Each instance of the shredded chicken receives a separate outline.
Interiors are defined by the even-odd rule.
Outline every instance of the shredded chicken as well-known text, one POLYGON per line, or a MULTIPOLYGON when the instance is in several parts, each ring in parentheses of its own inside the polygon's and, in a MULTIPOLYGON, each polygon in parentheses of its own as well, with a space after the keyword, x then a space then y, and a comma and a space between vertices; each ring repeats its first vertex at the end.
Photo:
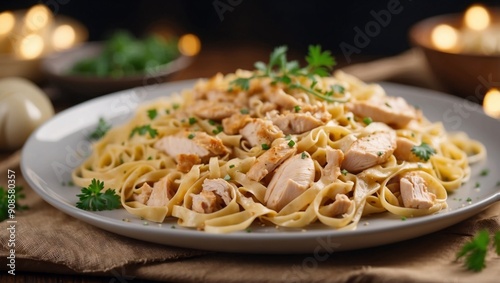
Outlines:
POLYGON ((272 147, 264 153, 258 157, 256 161, 247 173, 248 178, 256 181, 260 181, 262 179, 271 172, 284 161, 291 156, 296 152, 296 147, 290 147, 287 142, 282 142, 272 147))
POLYGON ((325 179, 331 182, 335 181, 341 173, 340 167, 344 158, 344 155, 342 151, 338 149, 334 149, 330 147, 326 147, 326 159, 327 163, 323 170, 323 174, 325 179))
POLYGON ((198 194, 191 194, 192 198, 192 210, 201 213, 211 213, 221 209, 223 207, 228 205, 231 201, 230 190, 231 184, 226 181, 222 179, 218 178, 219 179, 205 179, 202 185, 202 191, 198 194))
POLYGON ((408 124, 412 120, 417 119, 419 116, 415 108, 411 106, 401 97, 388 97, 375 96, 369 100, 353 102, 346 104, 347 108, 356 115, 360 117, 370 117, 374 121, 381 122, 401 128, 408 124))
POLYGON ((277 168, 273 177, 270 182, 266 191, 265 197, 266 207, 279 211, 285 206, 305 191, 311 185, 314 180, 315 172, 314 167, 314 163, 308 153, 304 152, 303 154, 298 154, 288 159, 281 165, 277 168))
POLYGON ((272 122, 282 130, 284 134, 300 134, 318 127, 324 124, 321 120, 316 118, 309 112, 305 113, 297 113, 287 112, 289 113, 271 116, 270 117, 272 122))
POLYGON ((257 146, 264 144, 270 144, 276 139, 284 136, 282 131, 271 122, 272 121, 261 119, 253 119, 243 127, 239 132, 250 144, 252 147, 257 146))
POLYGON ((420 176, 419 172, 409 172, 401 177, 400 182, 400 191, 404 206, 408 208, 425 209, 431 208, 434 204, 436 197, 433 193, 428 192, 427 186, 428 186, 424 179, 420 176))
POLYGON ((345 194, 337 194, 335 197, 335 201, 332 203, 322 208, 321 213, 328 215, 332 217, 339 217, 348 212, 353 203, 345 194))
POLYGON ((163 137, 155 143, 155 148, 162 151, 175 158, 182 154, 187 155, 197 155, 203 162, 207 161, 209 157, 218 156, 222 156, 230 152, 229 150, 218 137, 211 136, 204 132, 191 132, 183 131, 175 135, 163 137))
POLYGON ((385 162, 387 161, 394 151, 396 147, 396 137, 394 132, 380 132, 369 135, 359 139, 354 142, 345 153, 344 159, 342 165, 343 168, 352 173, 358 173, 366 169, 385 162))

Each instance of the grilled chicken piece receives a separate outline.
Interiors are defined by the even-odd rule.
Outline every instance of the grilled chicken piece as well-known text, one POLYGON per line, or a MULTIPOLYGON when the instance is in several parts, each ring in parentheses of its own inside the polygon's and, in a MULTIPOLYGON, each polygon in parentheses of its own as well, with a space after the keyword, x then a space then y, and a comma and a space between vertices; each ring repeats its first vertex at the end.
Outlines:
POLYGON ((273 170, 296 152, 296 147, 290 147, 287 142, 282 142, 272 147, 264 153, 258 157, 256 161, 247 173, 247 177, 255 181, 260 181, 273 170))
POLYGON ((211 136, 204 132, 193 132, 183 131, 175 135, 163 137, 155 143, 155 148, 162 151, 175 158, 182 154, 193 155, 197 155, 203 162, 207 161, 210 157, 217 156, 221 156, 229 153, 229 150, 219 138, 211 136))
POLYGON ((296 106, 301 104, 300 103, 296 98, 289 94, 288 94, 281 89, 276 90, 278 91, 270 92, 270 93, 265 96, 267 96, 266 98, 271 102, 276 104, 281 107, 285 109, 291 109, 296 106))
POLYGON ((418 172, 407 172, 400 180, 400 188, 401 196, 403 201, 403 205, 408 208, 424 209, 428 209, 432 207, 436 198, 436 196, 432 193, 428 192, 427 188, 427 184, 423 178, 418 172))
POLYGON ((307 104, 301 105, 301 112, 303 113, 307 113, 307 112, 311 113, 313 117, 325 123, 331 120, 332 116, 327 110, 326 108, 326 104, 322 103, 318 103, 320 104, 314 105, 307 104))
POLYGON ((158 181, 154 183, 152 192, 146 204, 146 205, 151 206, 166 206, 171 198, 174 194, 172 190, 172 181, 167 178, 163 178, 158 181))
POLYGON ((272 122, 282 130, 284 134, 300 134, 313 129, 320 126, 324 124, 322 121, 316 118, 309 113, 293 113, 289 112, 289 113, 279 115, 275 115, 271 116, 272 122))
POLYGON ((196 101, 193 105, 188 108, 188 112, 194 113, 198 116, 205 119, 220 120, 231 116, 239 111, 232 102, 223 102, 202 100, 200 101, 196 101))
POLYGON ((335 201, 332 203, 326 206, 321 209, 321 213, 326 214, 324 215, 329 215, 332 217, 336 217, 341 216, 349 211, 349 209, 353 203, 345 194, 337 194, 335 197, 335 201))
POLYGON ((143 204, 146 204, 152 192, 152 190, 151 186, 147 183, 145 182, 140 188, 140 193, 138 194, 133 194, 132 198, 133 198, 134 201, 137 201, 143 204))
POLYGON ((314 180, 315 174, 314 163, 308 153, 304 152, 305 157, 300 154, 298 154, 288 159, 281 165, 277 168, 267 188, 264 200, 267 207, 276 211, 280 211, 282 208, 308 189, 314 180))
POLYGON ((236 113, 229 117, 222 120, 222 125, 225 133, 229 135, 233 135, 238 134, 240 129, 241 129, 246 126, 245 125, 251 121, 252 121, 252 119, 249 115, 245 114, 245 115, 238 113, 236 113))
POLYGON ((326 147, 326 159, 327 163, 323 170, 323 174, 326 179, 331 182, 335 181, 341 173, 340 167, 344 158, 344 155, 342 151, 338 149, 334 149, 330 147, 326 147))
POLYGON ((396 141, 397 145, 397 147, 395 151, 394 152, 394 156, 399 160, 418 162, 420 159, 412 153, 412 148, 417 145, 417 144, 410 140, 406 138, 401 137, 397 137, 396 141))
POLYGON ((373 119, 373 121, 382 122, 400 128, 404 127, 412 120, 418 118, 418 114, 415 108, 411 106, 401 97, 379 97, 377 96, 365 101, 357 101, 346 104, 347 108, 357 116, 364 117, 369 117, 373 119))
POLYGON ((180 172, 186 173, 190 171, 193 166, 197 164, 201 164, 201 159, 198 155, 194 154, 178 154, 176 158, 177 166, 177 170, 182 171, 180 172))
POLYGON ((253 147, 259 145, 266 144, 270 144, 276 139, 284 136, 282 131, 277 127, 269 120, 258 119, 254 119, 245 125, 239 132, 250 144, 253 147))
POLYGON ((345 153, 344 159, 342 163, 343 168, 352 173, 358 173, 366 169, 376 165, 381 164, 387 161, 394 151, 396 147, 396 136, 394 132, 379 132, 359 139, 354 142, 345 153))
POLYGON ((226 206, 231 202, 230 189, 231 184, 224 180, 219 178, 220 179, 206 179, 204 180, 200 194, 191 194, 192 198, 192 210, 201 213, 211 213, 216 211, 226 206))

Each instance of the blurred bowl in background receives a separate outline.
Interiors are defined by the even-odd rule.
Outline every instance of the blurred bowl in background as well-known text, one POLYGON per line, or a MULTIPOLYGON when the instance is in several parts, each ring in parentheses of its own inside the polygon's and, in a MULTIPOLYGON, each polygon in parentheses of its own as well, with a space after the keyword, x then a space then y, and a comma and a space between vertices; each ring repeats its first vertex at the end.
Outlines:
MULTIPOLYGON (((461 32, 466 32, 469 36, 476 36, 474 44, 480 43, 481 37, 488 36, 487 34, 463 28, 463 15, 455 14, 450 14, 429 18, 422 21, 413 26, 410 31, 410 39, 413 44, 422 50, 430 68, 435 76, 449 92, 453 93, 465 98, 470 98, 481 99, 490 88, 499 86, 500 82, 500 53, 482 54, 478 52, 469 52, 465 50, 457 50, 454 46, 450 45, 449 51, 442 48, 438 48, 433 40, 432 34, 436 27, 443 24, 451 27, 452 33, 455 29, 459 37, 461 32)), ((493 21, 500 18, 500 13, 494 12, 493 21)), ((437 39, 440 40, 447 40, 447 34, 437 39)), ((453 33, 449 40, 453 41, 453 33)), ((500 36, 500 30, 498 32, 500 36)))
POLYGON ((89 42, 65 51, 52 54, 43 59, 41 67, 47 78, 63 92, 63 95, 73 95, 75 99, 79 100, 86 99, 117 91, 130 88, 166 82, 171 75, 187 67, 191 63, 191 58, 187 56, 181 55, 174 60, 166 64, 151 68, 144 72, 132 75, 128 75, 120 77, 104 77, 84 75, 70 73, 71 68, 78 62, 82 60, 94 57, 101 53, 104 47, 104 42, 89 42))

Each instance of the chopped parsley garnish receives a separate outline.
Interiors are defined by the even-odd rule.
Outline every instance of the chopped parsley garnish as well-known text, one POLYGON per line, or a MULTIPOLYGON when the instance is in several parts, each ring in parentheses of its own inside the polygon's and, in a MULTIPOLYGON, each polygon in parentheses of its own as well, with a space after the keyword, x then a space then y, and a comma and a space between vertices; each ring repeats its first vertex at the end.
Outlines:
POLYGON ((142 136, 148 134, 149 134, 151 138, 155 138, 158 134, 157 130, 152 128, 151 127, 149 124, 148 125, 138 126, 137 126, 134 128, 132 130, 130 134, 129 138, 131 138, 136 134, 138 134, 142 136))
POLYGON ((228 167, 231 169, 235 167, 235 166, 236 165, 232 164, 228 167))
MULTIPOLYGON (((486 267, 485 261, 487 253, 490 240, 490 233, 486 230, 482 230, 477 233, 470 242, 466 242, 456 256, 457 261, 463 257, 465 257, 465 261, 464 264, 467 269, 473 271, 478 272, 486 267)), ((496 254, 500 256, 500 231, 497 231, 493 237, 496 254)))
POLYGON ((249 110, 246 108, 244 108, 240 110, 240 113, 243 114, 249 114, 249 110))
POLYGON ((223 131, 223 127, 219 125, 215 128, 217 129, 213 129, 212 132, 214 134, 218 134, 223 131))
POLYGON ((480 183, 478 182, 475 183, 475 188, 479 188, 480 187, 480 183))
POLYGON ((317 83, 313 76, 325 77, 329 75, 333 67, 336 63, 334 59, 331 55, 330 51, 322 51, 321 46, 317 45, 315 46, 311 45, 308 49, 308 54, 305 59, 308 65, 302 69, 297 61, 288 61, 286 54, 289 49, 285 46, 278 47, 271 53, 268 64, 259 61, 254 64, 255 70, 251 76, 237 78, 230 83, 231 87, 236 86, 247 91, 250 87, 250 80, 257 78, 270 78, 272 84, 282 83, 290 89, 299 89, 326 101, 333 102, 347 102, 347 97, 338 98, 333 96, 335 87, 330 91, 325 91, 316 87, 317 83), (304 85, 301 78, 309 78, 313 82, 309 85, 304 85))
POLYGON ((377 152, 378 157, 379 156, 382 156, 384 154, 382 153, 384 152, 381 151, 377 152))
POLYGON ((270 146, 269 145, 264 143, 265 144, 261 144, 261 148, 264 150, 266 150, 270 149, 270 146))
POLYGON ((170 109, 166 109, 165 112, 168 116, 170 113, 170 109))
POLYGON ((147 109, 147 114, 150 119, 151 120, 155 119, 157 117, 158 113, 156 109, 149 109, 148 111, 147 109))
POLYGON ((217 124, 216 123, 214 120, 210 119, 209 118, 208 123, 213 126, 217 124))
POLYGON ((100 117, 98 121, 98 124, 95 130, 89 135, 89 139, 92 140, 97 140, 103 137, 106 133, 111 127, 104 119, 105 118, 100 117))
POLYGON ((247 228, 245 231, 248 233, 251 233, 252 231, 252 229, 251 228, 247 228))
POLYGON ((363 117, 363 122, 367 125, 371 124, 373 121, 371 117, 365 117, 364 119, 363 117))
POLYGON ((489 173, 489 169, 484 169, 480 172, 480 176, 487 176, 489 173))
POLYGON ((76 203, 76 207, 85 210, 97 211, 117 209, 120 205, 120 196, 113 190, 109 188, 103 193, 101 192, 104 188, 104 182, 97 180, 94 178, 89 186, 81 189, 81 194, 76 195, 79 197, 79 202, 76 203))
POLYGON ((304 152, 301 153, 301 158, 303 159, 307 158, 307 154, 304 152))
POLYGON ((338 84, 336 84, 331 87, 334 92, 337 93, 344 94, 345 92, 345 88, 342 86, 338 84))
POLYGON ((388 108, 392 108, 392 106, 387 102, 385 102, 385 106, 390 107, 388 108))
POLYGON ((469 196, 466 200, 467 202, 471 202, 472 200, 469 196))
POLYGON ((13 213, 9 213, 9 209, 12 209, 12 195, 14 202, 14 209, 15 207, 14 213, 20 211, 28 209, 28 206, 24 205, 19 205, 18 200, 20 199, 24 199, 25 195, 21 192, 24 188, 21 186, 16 186, 12 189, 6 189, 0 185, 0 222, 8 219, 14 215, 13 213), (9 193, 10 190, 14 190, 13 194, 9 193), (10 204, 11 208, 8 208, 10 204))
POLYGON ((177 109, 181 106, 177 103, 174 103, 172 106, 175 111, 177 109))
POLYGON ((226 181, 227 181, 231 180, 231 176, 228 174, 226 174, 223 179, 226 181))
POLYGON ((406 221, 407 219, 407 217, 403 216, 401 218, 402 221, 406 221))
POLYGON ((296 113, 300 111, 301 109, 302 108, 298 105, 295 105, 294 108, 294 110, 296 113))
POLYGON ((188 137, 187 135, 188 139, 192 139, 196 136, 195 135, 191 133, 190 135, 189 133, 188 137))
POLYGON ((295 145, 295 141, 291 140, 288 142, 288 146, 291 147, 293 147, 295 145))
POLYGON ((188 120, 190 125, 192 125, 196 123, 197 121, 198 120, 194 117, 189 117, 189 119, 188 120))
POLYGON ((341 172, 345 177, 349 172, 345 169, 342 169, 341 172))
POLYGON ((436 153, 436 151, 427 144, 428 143, 422 142, 421 145, 412 147, 411 152, 413 153, 422 160, 427 161, 429 160, 432 155, 436 153))

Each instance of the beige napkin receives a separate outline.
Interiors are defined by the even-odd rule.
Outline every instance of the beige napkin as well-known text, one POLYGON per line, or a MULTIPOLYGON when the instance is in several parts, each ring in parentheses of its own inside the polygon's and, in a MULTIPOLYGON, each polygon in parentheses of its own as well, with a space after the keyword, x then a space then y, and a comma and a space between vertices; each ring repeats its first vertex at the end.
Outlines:
MULTIPOLYGON (((287 255, 261 255, 218 253, 192 250, 154 244, 131 239, 101 230, 64 214, 50 206, 35 194, 24 181, 17 168, 17 184, 23 185, 27 198, 19 201, 30 206, 30 210, 18 213, 16 231, 16 272, 29 271, 52 273, 104 275, 121 282, 133 279, 146 279, 167 281, 208 282, 376 282, 497 282, 500 277, 500 259, 491 249, 487 261, 487 268, 478 273, 468 271, 459 263, 454 262, 455 254, 464 243, 481 228, 497 232, 500 228, 500 203, 495 204, 475 217, 444 230, 419 238, 385 246, 353 251, 335 252, 318 257, 313 254, 287 255)), ((0 258, 0 266, 5 270, 8 253, 6 232, 2 232, 0 258)), ((1 231, 6 231, 7 224, 4 220, 0 225, 1 231)), ((0 176, 0 184, 6 184, 5 176, 0 176)))

